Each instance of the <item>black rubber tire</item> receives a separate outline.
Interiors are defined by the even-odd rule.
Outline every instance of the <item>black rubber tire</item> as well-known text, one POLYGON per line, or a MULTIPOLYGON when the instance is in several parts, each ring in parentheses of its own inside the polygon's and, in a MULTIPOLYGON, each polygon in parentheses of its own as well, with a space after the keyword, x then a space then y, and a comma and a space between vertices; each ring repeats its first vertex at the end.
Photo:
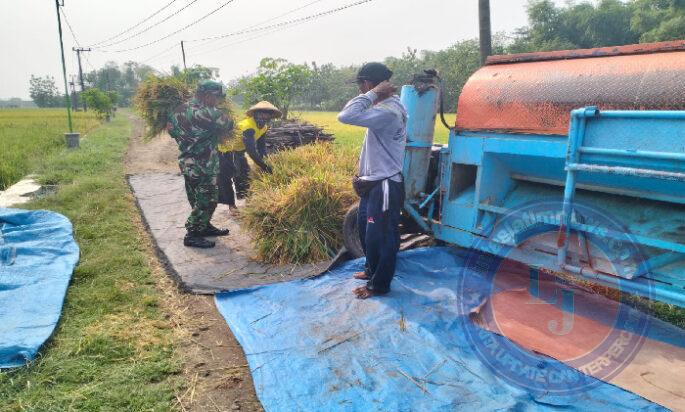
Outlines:
POLYGON ((364 256, 364 254, 360 239, 357 220, 358 210, 358 204, 354 204, 347 212, 343 223, 343 234, 344 246, 353 258, 360 258, 364 256))

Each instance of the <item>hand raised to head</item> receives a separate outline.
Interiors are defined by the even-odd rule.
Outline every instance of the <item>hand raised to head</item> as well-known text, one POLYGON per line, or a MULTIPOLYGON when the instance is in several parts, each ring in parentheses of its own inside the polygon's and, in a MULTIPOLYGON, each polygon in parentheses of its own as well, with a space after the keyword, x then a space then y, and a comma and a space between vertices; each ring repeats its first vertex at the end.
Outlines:
POLYGON ((397 87, 388 81, 383 81, 371 90, 376 93, 378 97, 378 102, 386 99, 393 95, 397 92, 397 87))

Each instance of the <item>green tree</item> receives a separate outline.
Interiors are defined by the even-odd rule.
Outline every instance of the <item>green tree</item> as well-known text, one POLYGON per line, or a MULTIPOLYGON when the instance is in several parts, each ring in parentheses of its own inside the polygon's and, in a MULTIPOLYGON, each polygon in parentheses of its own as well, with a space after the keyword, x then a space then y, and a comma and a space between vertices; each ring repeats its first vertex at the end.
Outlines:
MULTIPOLYGON (((409 84, 412 80, 415 74, 422 72, 425 68, 425 58, 419 56, 418 50, 408 47, 406 51, 399 57, 387 57, 384 62, 394 73, 392 79, 395 84, 400 85, 409 84)), ((423 52, 424 57, 427 52, 423 52)))
POLYGON ((515 34, 515 40, 509 50, 511 52, 527 52, 599 47, 637 43, 639 39, 639 33, 633 29, 631 22, 633 14, 633 2, 625 2, 617 0, 601 0, 595 3, 585 1, 577 4, 573 3, 558 7, 550 0, 534 0, 529 3, 527 8, 529 23, 527 27, 518 30, 515 34))
POLYGON ((37 106, 42 108, 47 107, 58 107, 64 105, 64 96, 60 94, 56 86, 54 78, 51 76, 40 77, 32 75, 29 81, 29 93, 31 98, 37 106))
POLYGON ((232 94, 241 96, 245 107, 249 106, 261 100, 268 100, 279 108, 283 113, 284 118, 288 117, 290 108, 295 99, 302 96, 310 84, 309 80, 313 74, 307 65, 299 65, 291 63, 284 59, 263 58, 256 74, 239 79, 233 86, 232 94))
POLYGON ((207 67, 200 65, 196 65, 182 71, 179 66, 172 66, 171 68, 172 76, 176 77, 191 85, 196 85, 199 81, 215 79, 219 77, 219 69, 207 67))
POLYGON ((633 2, 633 6, 634 10, 631 21, 631 28, 635 31, 641 33, 640 38, 640 42, 651 42, 672 40, 676 40, 685 38, 685 0, 638 0, 633 2))
POLYGON ((100 69, 89 72, 84 75, 87 85, 98 88, 104 91, 114 91, 119 94, 119 106, 130 106, 132 98, 140 82, 145 79, 148 75, 155 73, 155 70, 149 66, 131 61, 129 61, 120 66, 114 62, 108 62, 100 69))
POLYGON ((303 92, 300 99, 297 99, 296 104, 304 109, 331 111, 340 110, 348 100, 355 96, 358 92, 357 85, 348 81, 354 78, 358 68, 353 66, 339 68, 330 63, 322 65, 312 62, 311 67, 311 75, 309 79, 309 84, 303 92))
POLYGON ((112 114, 113 108, 113 103, 109 94, 107 94, 112 92, 105 92, 97 88, 91 88, 81 93, 82 98, 91 109, 96 112, 98 118, 109 120, 112 114))

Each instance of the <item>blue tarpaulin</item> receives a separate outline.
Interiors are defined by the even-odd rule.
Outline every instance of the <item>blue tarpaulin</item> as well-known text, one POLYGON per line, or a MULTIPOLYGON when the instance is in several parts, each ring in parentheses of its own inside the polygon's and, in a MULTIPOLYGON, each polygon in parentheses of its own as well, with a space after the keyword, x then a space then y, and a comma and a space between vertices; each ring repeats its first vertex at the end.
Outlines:
MULTIPOLYGON (((472 410, 626 410, 658 410, 662 408, 634 394, 587 376, 553 359, 532 353, 526 353, 533 367, 507 361, 507 353, 495 355, 512 374, 503 374, 478 355, 473 336, 506 348, 508 339, 479 328, 470 321, 468 312, 458 300, 465 301, 474 308, 489 291, 484 277, 481 291, 477 282, 470 281, 468 290, 458 291, 460 278, 464 276, 464 255, 450 248, 432 248, 403 252, 398 259, 397 275, 388 296, 361 301, 353 297, 351 289, 364 283, 351 278, 352 272, 362 270, 363 260, 350 262, 320 277, 221 294, 216 297, 217 306, 245 351, 258 396, 267 411, 361 410, 365 411, 472 410)), ((475 279, 483 275, 472 271, 468 276, 475 279)))
POLYGON ((51 336, 58 322, 67 288, 74 269, 79 259, 79 248, 73 237, 72 225, 68 219, 61 215, 46 211, 30 211, 15 209, 0 208, 0 368, 19 367, 33 359, 41 345, 51 336))

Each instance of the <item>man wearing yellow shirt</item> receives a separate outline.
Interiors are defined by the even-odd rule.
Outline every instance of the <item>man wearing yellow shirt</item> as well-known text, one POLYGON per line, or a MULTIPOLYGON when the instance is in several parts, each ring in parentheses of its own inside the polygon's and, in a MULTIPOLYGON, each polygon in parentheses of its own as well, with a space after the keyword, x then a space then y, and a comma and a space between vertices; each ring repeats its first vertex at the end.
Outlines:
POLYGON ((218 181, 219 193, 219 203, 227 204, 232 211, 236 210, 236 199, 242 199, 246 197, 249 189, 249 175, 250 169, 245 154, 249 155, 253 162, 259 166, 265 173, 272 173, 271 167, 263 160, 267 153, 265 135, 268 129, 270 120, 281 116, 281 112, 275 106, 268 102, 262 101, 253 106, 246 112, 247 117, 236 125, 241 135, 236 138, 225 141, 218 146, 220 161, 220 169, 218 181), (232 186, 235 185, 235 192, 232 186))

